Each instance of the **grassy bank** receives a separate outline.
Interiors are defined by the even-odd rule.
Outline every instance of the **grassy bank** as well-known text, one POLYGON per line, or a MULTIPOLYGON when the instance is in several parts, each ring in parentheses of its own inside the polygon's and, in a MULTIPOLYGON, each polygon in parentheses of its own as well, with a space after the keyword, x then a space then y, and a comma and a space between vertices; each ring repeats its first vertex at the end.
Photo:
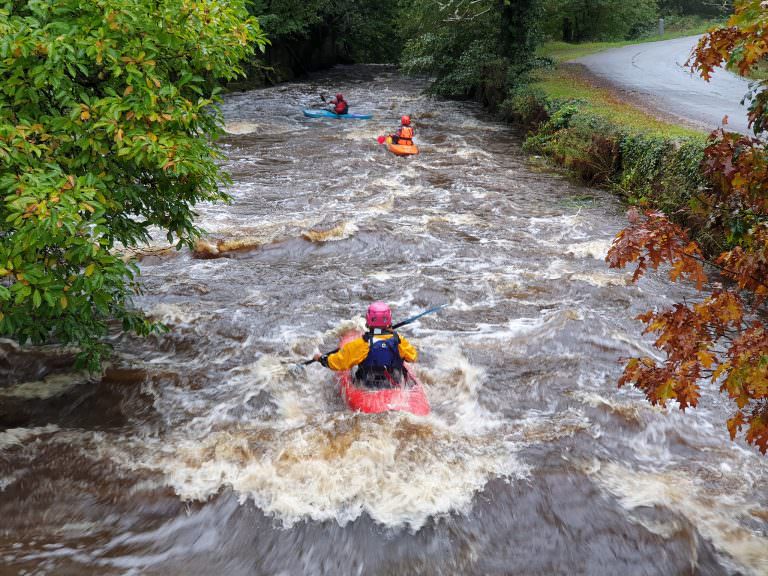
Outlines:
MULTIPOLYGON (((696 211, 698 192, 709 185, 700 170, 708 134, 658 117, 594 79, 577 65, 559 64, 553 68, 539 71, 534 77, 534 82, 512 94, 502 105, 502 112, 529 130, 525 146, 530 153, 543 156, 563 168, 585 183, 609 188, 619 194, 630 204, 661 209, 680 223, 692 229, 695 237, 706 247, 715 248, 715 240, 707 237, 704 223, 696 211)), ((596 44, 570 49, 568 55, 589 53, 599 48, 596 44)), ((567 52, 550 45, 550 54, 567 52)), ((617 43, 600 43, 600 49, 613 46, 617 43)))
POLYGON ((630 102, 610 88, 600 85, 576 65, 560 65, 553 69, 540 71, 535 76, 535 80, 531 87, 531 92, 536 93, 548 110, 561 104, 569 103, 577 107, 582 114, 593 116, 627 132, 636 132, 665 137, 675 138, 700 136, 703 132, 670 121, 666 121, 630 102))

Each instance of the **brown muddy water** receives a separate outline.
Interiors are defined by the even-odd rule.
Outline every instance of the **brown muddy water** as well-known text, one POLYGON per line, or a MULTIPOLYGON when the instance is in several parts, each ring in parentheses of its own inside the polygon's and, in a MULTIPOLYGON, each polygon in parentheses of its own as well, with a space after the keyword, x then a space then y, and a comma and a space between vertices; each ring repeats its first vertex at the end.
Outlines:
POLYGON ((199 224, 208 231, 197 252, 165 250, 161 240, 142 255, 144 291, 135 303, 172 330, 144 341, 115 335, 116 357, 101 379, 71 372, 68 352, 51 348, 24 351, 5 341, 0 352, 0 574, 148 575, 591 575, 768 574, 768 460, 749 447, 728 440, 724 422, 730 406, 714 392, 706 394, 704 408, 684 414, 649 407, 637 391, 616 389, 621 357, 652 352, 632 318, 645 309, 667 305, 687 293, 658 275, 626 287, 627 272, 607 270, 602 258, 624 221, 622 205, 609 193, 582 188, 536 166, 520 150, 522 137, 473 106, 420 96, 423 84, 383 67, 346 67, 300 83, 228 95, 224 108, 228 133, 222 141, 234 181, 231 205, 199 206, 199 224), (421 351, 417 372, 427 388, 434 414, 423 418, 405 414, 363 415, 347 412, 330 373, 316 364, 293 376, 280 364, 335 347, 340 332, 360 323, 366 305, 376 298, 390 301, 399 320, 440 303, 450 307, 402 330, 421 351), (317 93, 347 94, 355 111, 375 113, 368 122, 304 119, 300 109, 320 104, 317 93), (421 156, 397 159, 376 143, 376 136, 396 129, 401 113, 412 114, 421 156))

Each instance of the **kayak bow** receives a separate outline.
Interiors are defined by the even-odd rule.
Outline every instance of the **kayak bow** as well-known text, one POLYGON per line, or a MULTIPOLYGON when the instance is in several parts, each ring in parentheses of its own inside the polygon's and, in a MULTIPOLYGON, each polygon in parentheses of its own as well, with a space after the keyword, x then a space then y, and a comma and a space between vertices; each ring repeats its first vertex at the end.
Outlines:
MULTIPOLYGON (((387 388, 377 389, 358 386, 351 370, 338 372, 336 376, 339 384, 342 397, 349 408, 355 411, 366 413, 380 413, 390 411, 403 411, 418 415, 426 415, 430 413, 430 405, 422 384, 417 380, 407 364, 405 364, 404 369, 405 380, 402 386, 387 388)), ((340 348, 348 342, 361 336, 359 332, 349 332, 341 339, 340 348)))
POLYGON ((409 145, 393 144, 390 137, 386 137, 386 143, 387 149, 394 154, 398 156, 406 156, 415 155, 419 153, 419 149, 414 145, 409 145))

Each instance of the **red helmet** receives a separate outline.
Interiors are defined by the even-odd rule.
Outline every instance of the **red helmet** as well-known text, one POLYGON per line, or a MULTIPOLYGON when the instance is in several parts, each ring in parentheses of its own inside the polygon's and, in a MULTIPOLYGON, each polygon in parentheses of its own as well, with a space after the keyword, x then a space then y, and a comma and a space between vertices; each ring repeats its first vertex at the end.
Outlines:
POLYGON ((341 93, 337 93, 335 97, 336 100, 343 100, 344 98, 342 94, 341 93))
POLYGON ((369 328, 389 328, 392 324, 392 314, 389 305, 384 302, 378 301, 373 303, 368 307, 366 315, 366 323, 369 328))
POLYGON ((411 120, 409 115, 405 115, 401 117, 401 121, 402 125, 406 126, 410 125, 411 121, 411 120))

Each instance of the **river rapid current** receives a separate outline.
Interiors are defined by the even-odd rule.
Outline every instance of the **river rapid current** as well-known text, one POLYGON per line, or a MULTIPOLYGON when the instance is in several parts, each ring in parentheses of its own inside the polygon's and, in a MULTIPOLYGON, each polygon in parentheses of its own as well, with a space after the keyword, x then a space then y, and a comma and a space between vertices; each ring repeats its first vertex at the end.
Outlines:
POLYGON ((603 261, 612 239, 625 222, 621 202, 605 191, 586 189, 544 169, 521 152, 522 136, 472 106, 423 96, 424 82, 402 77, 386 66, 341 67, 305 81, 225 97, 226 135, 220 140, 232 178, 232 204, 199 205, 199 225, 207 231, 196 250, 168 250, 159 233, 156 243, 139 253, 144 291, 134 303, 171 330, 145 340, 114 335, 116 355, 100 378, 70 370, 71 352, 55 348, 21 349, 9 341, 0 342, 0 498, 0 574, 108 575, 592 575, 768 574, 768 459, 727 435, 728 403, 713 390, 705 393, 700 410, 653 409, 636 389, 616 389, 623 356, 654 353, 634 316, 691 295, 659 274, 627 287, 628 271, 610 271, 603 261), (360 415, 346 410, 331 372, 316 364, 294 373, 284 365, 336 347, 340 333, 361 325, 365 307, 377 298, 391 303, 397 321, 439 304, 449 307, 401 330, 421 352, 416 368, 434 410, 428 418, 399 413, 360 415), (343 92, 356 112, 372 112, 371 121, 304 119, 300 109, 322 105, 317 94, 343 92), (413 116, 419 157, 395 158, 375 138, 395 130, 405 112, 413 116))

